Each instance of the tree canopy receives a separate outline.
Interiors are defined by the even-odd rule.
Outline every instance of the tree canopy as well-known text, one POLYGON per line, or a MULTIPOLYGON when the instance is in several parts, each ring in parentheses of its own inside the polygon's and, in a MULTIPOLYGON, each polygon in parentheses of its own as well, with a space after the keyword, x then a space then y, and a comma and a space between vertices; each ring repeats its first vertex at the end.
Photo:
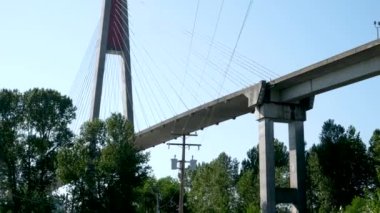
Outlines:
POLYGON ((146 164, 149 155, 137 151, 134 145, 134 137, 133 128, 123 116, 119 114, 114 114, 105 121, 95 120, 87 122, 82 126, 80 134, 73 146, 64 148, 58 155, 58 172, 60 180, 65 184, 69 184, 72 197, 70 201, 72 207, 71 211, 88 212, 132 212, 136 211, 136 207, 133 203, 137 202, 138 192, 137 188, 143 184, 147 177, 149 172, 149 168, 146 164))
POLYGON ((21 93, 16 90, 0 90, 0 181, 0 210, 18 212, 48 212, 54 210, 54 199, 52 192, 57 183, 56 178, 56 156, 59 150, 71 141, 73 134, 67 126, 75 117, 75 108, 68 97, 64 96, 53 90, 45 89, 34 89, 21 93))
POLYGON ((371 156, 369 156, 365 145, 354 127, 351 126, 346 129, 339 124, 335 124, 333 120, 329 120, 324 123, 320 137, 321 143, 313 146, 309 152, 308 162, 310 181, 311 186, 309 195, 313 201, 313 208, 319 209, 330 212, 345 206, 349 204, 355 196, 363 196, 366 189, 372 188, 375 183, 375 171, 372 163, 371 156))
MULTIPOLYGON (((150 167, 147 165, 149 154, 136 150, 133 126, 120 114, 113 114, 105 120, 96 119, 83 123, 79 135, 75 135, 68 127, 75 117, 75 108, 68 97, 49 89, 32 89, 22 93, 16 90, 0 90, 0 212, 174 212, 178 211, 179 185, 178 179, 170 177, 157 179, 151 175, 150 167)), ((352 126, 345 128, 330 119, 323 124, 319 139, 321 143, 316 143, 305 153, 307 166, 307 206, 309 212, 380 212, 380 130, 376 128, 370 140, 368 150, 358 131, 352 126)), ((239 162, 224 152, 210 162, 201 164, 193 171, 187 171, 186 179, 185 212, 259 212, 259 154, 257 145, 248 150, 246 158, 242 162, 239 170, 239 162)), ((289 187, 289 154, 286 145, 275 138, 274 145, 276 187, 289 187)), ((279 205, 277 210, 281 212, 284 206, 279 205)))
MULTIPOLYGON (((149 177, 145 182, 143 186, 139 188, 140 193, 140 197, 137 203, 138 209, 137 207, 137 212, 145 213, 146 212, 157 212, 157 208, 161 213, 165 213, 178 212, 179 202, 179 182, 175 179, 171 177, 167 177, 161 178, 157 180, 157 179, 153 177, 149 177)), ((184 209, 188 211, 188 207, 187 209, 186 205, 184 209)))
POLYGON ((217 158, 209 163, 201 164, 192 175, 191 180, 191 189, 188 196, 189 205, 193 212, 234 212, 237 208, 235 198, 236 191, 234 187, 238 177, 238 163, 236 159, 232 159, 226 153, 221 153, 217 158))

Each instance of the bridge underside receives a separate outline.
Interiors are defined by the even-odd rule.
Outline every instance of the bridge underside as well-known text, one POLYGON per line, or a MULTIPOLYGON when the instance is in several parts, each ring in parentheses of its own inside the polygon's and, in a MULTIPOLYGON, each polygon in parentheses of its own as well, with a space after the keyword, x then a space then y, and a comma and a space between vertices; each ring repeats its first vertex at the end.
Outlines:
POLYGON ((136 137, 136 143, 140 149, 146 149, 162 143, 164 143, 177 137, 182 134, 187 134, 207 127, 213 125, 218 124, 229 119, 233 119, 241 115, 254 112, 258 101, 262 101, 263 96, 263 92, 265 85, 264 81, 253 86, 212 101, 162 122, 138 133, 136 137))
POLYGON ((147 149, 176 138, 180 134, 188 134, 190 133, 248 113, 252 113, 261 105, 265 103, 300 104, 307 110, 312 108, 315 95, 350 84, 375 76, 380 75, 380 40, 374 41, 337 55, 269 82, 262 82, 220 98, 195 108, 141 131, 136 134, 136 145, 141 149, 147 149))

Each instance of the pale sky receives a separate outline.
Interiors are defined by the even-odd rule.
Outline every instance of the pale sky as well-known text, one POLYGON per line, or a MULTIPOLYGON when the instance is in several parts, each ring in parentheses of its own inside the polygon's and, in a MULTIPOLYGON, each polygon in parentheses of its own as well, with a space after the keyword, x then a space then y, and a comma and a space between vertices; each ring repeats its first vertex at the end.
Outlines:
MULTIPOLYGON (((222 0, 200 0, 197 19, 192 37, 197 0, 129 0, 130 11, 132 66, 134 90, 134 107, 136 118, 136 132, 194 106, 216 98, 219 93, 212 90, 213 80, 220 84, 223 74, 218 74, 211 64, 217 61, 224 73, 231 51, 224 55, 219 52, 223 47, 234 48, 250 0, 225 0, 218 28, 215 35, 214 46, 211 50, 208 65, 200 55, 207 55, 222 0), (179 94, 184 100, 186 107, 179 101, 179 94), (148 83, 151 87, 148 91, 148 83)), ((70 95, 75 77, 79 71, 88 48, 96 44, 91 42, 100 17, 102 0, 69 0, 51 1, 45 0, 23 1, 0 1, 0 88, 18 89, 22 91, 35 87, 53 88, 64 94, 70 95)), ((236 49, 236 55, 242 55, 261 64, 279 75, 284 75, 342 52, 376 39, 376 31, 373 25, 374 20, 380 21, 379 9, 380 1, 327 0, 313 1, 296 0, 292 1, 257 1, 253 3, 236 49)), ((315 100, 314 108, 307 113, 308 118, 305 124, 305 140, 309 146, 319 142, 319 135, 323 122, 331 118, 343 126, 354 125, 361 134, 363 140, 367 143, 374 129, 380 128, 379 119, 380 100, 378 93, 380 86, 380 78, 376 77, 317 96, 315 100)), ((257 144, 259 134, 255 115, 246 115, 197 132, 199 137, 189 138, 187 142, 203 144, 199 151, 193 148, 186 154, 200 161, 208 162, 224 152, 240 161, 246 157, 246 151, 257 144)), ((148 150, 151 154, 151 165, 157 178, 169 175, 176 177, 177 171, 170 170, 170 159, 175 155, 180 156, 180 148, 161 145, 148 150)), ((233 58, 228 74, 234 76, 239 72, 248 77, 245 79, 253 84, 262 79, 239 67, 239 58, 233 58)), ((277 124, 274 135, 287 144, 287 125, 277 124)), ((236 85, 227 79, 220 94, 225 94, 243 88, 246 84, 236 85)))

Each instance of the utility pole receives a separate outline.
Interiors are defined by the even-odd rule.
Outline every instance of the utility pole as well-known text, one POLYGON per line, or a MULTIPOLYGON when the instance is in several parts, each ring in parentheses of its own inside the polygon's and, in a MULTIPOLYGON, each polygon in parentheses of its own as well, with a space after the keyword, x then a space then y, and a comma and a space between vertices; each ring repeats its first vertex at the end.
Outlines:
POLYGON ((160 207, 159 198, 160 200, 159 194, 160 193, 156 192, 156 213, 160 213, 160 207))
POLYGON ((376 29, 377 33, 377 39, 379 39, 379 35, 380 21, 374 21, 374 25, 376 29))
MULTIPOLYGON (((179 207, 178 211, 179 213, 183 213, 184 212, 183 208, 184 204, 184 197, 185 191, 184 187, 185 183, 184 184, 185 172, 185 163, 190 163, 190 167, 191 169, 195 169, 196 164, 196 160, 192 159, 193 160, 187 161, 185 159, 185 147, 188 146, 189 150, 191 146, 197 146, 199 150, 200 145, 202 144, 186 144, 186 136, 197 136, 197 134, 190 134, 192 133, 182 134, 172 133, 173 135, 177 135, 182 136, 182 143, 167 143, 170 148, 170 145, 182 146, 182 160, 180 160, 180 176, 179 174, 180 180, 180 188, 179 203, 179 207)), ((177 169, 177 161, 175 157, 173 160, 172 158, 172 169, 177 169)))

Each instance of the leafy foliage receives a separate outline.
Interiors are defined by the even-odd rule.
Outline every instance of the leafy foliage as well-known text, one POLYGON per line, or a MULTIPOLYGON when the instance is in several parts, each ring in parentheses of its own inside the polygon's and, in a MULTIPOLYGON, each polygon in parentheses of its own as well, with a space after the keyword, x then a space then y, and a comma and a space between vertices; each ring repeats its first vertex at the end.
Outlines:
POLYGON ((55 207, 52 192, 56 184, 56 154, 62 147, 69 143, 74 134, 69 130, 68 125, 75 117, 75 108, 69 98, 61 95, 57 91, 46 89, 33 89, 22 94, 17 91, 4 90, 0 91, 0 178, 2 181, 0 183, 0 204, 5 211, 10 210, 14 212, 26 211, 31 212, 51 212, 55 207))
POLYGON ((373 133, 373 134, 369 142, 370 145, 369 150, 369 154, 372 158, 373 162, 377 175, 377 184, 379 184, 380 182, 380 129, 376 129, 373 133))
POLYGON ((368 156, 365 144, 361 140, 359 133, 356 133, 355 128, 351 126, 346 130, 340 125, 335 124, 333 120, 329 120, 324 123, 320 137, 321 141, 319 145, 313 146, 310 152, 308 160, 311 185, 311 192, 308 194, 315 198, 313 208, 320 209, 324 211, 330 212, 341 207, 348 205, 355 196, 363 196, 365 189, 373 187, 375 173, 372 165, 370 156, 368 156))
POLYGON ((351 204, 346 207, 344 211, 346 213, 366 212, 380 212, 380 189, 375 190, 377 191, 371 192, 367 191, 364 197, 356 197, 352 200, 351 204))
POLYGON ((193 212, 233 212, 237 210, 236 193, 235 186, 238 176, 238 163, 236 159, 233 159, 224 153, 221 153, 218 158, 207 164, 206 163, 199 166, 193 174, 191 180, 192 186, 188 196, 190 207, 193 212))
MULTIPOLYGON (((157 188, 160 198, 160 212, 168 212, 166 213, 172 212, 176 212, 178 208, 179 194, 179 189, 180 185, 179 182, 170 177, 165 177, 167 178, 162 178, 157 181, 157 188)), ((185 202, 186 204, 186 200, 185 198, 185 202)))
MULTIPOLYGON (((258 212, 259 208, 260 197, 259 188, 259 159, 258 146, 254 147, 247 152, 247 159, 242 160, 242 167, 239 180, 236 186, 239 197, 239 203, 241 211, 249 211, 258 212)), ((275 179, 277 187, 289 187, 289 169, 288 164, 289 158, 289 154, 285 145, 276 138, 274 141, 275 169, 275 179)))
POLYGON ((248 151, 247 154, 247 158, 242 160, 242 168, 240 173, 242 174, 250 170, 251 171, 255 174, 258 174, 259 172, 259 156, 258 147, 254 147, 248 151))
POLYGON ((260 203, 259 181, 259 177, 257 173, 256 175, 253 170, 247 170, 243 173, 242 173, 236 186, 239 197, 239 209, 244 210, 248 212, 250 208, 251 209, 259 209, 260 203))
MULTIPOLYGON (((81 212, 174 212, 178 210, 179 185, 178 180, 168 177, 157 180, 153 177, 149 177, 150 168, 146 164, 149 155, 139 152, 134 145, 134 129, 122 115, 114 114, 106 120, 93 120, 82 125, 80 135, 76 137, 67 127, 75 117, 75 109, 69 98, 49 89, 33 89, 23 93, 13 90, 0 90, 0 212, 58 212, 62 211, 81 212), (59 185, 65 185, 69 196, 61 197, 56 195, 56 190, 59 185)), ((375 130, 370 140, 368 150, 354 127, 350 126, 346 129, 332 120, 324 122, 320 136, 321 143, 313 146, 306 154, 307 168, 307 204, 310 212, 380 212, 380 129, 375 130)), ((188 173, 185 201, 185 210, 191 212, 259 212, 259 155, 257 146, 247 151, 247 158, 242 161, 242 167, 239 173, 237 160, 230 157, 225 153, 221 153, 213 162, 200 164, 196 170, 188 173)), ((286 147, 281 141, 274 140, 276 187, 289 187, 289 155, 286 147)))
POLYGON ((119 114, 114 114, 105 121, 97 120, 91 121, 86 123, 82 126, 80 135, 72 147, 68 147, 64 149, 59 153, 58 160, 59 165, 58 172, 60 178, 63 183, 70 185, 71 201, 71 211, 90 212, 103 212, 107 211, 114 212, 134 212, 135 208, 134 203, 137 202, 138 192, 136 188, 142 185, 148 175, 149 167, 145 165, 148 159, 148 155, 137 151, 134 145, 134 139, 133 128, 123 116, 119 114))
POLYGON ((140 198, 138 203, 137 201, 138 208, 137 212, 156 212, 157 208, 161 212, 165 213, 176 212, 178 211, 179 191, 179 182, 171 177, 165 177, 158 180, 152 177, 151 177, 146 180, 144 185, 140 189, 140 198))

